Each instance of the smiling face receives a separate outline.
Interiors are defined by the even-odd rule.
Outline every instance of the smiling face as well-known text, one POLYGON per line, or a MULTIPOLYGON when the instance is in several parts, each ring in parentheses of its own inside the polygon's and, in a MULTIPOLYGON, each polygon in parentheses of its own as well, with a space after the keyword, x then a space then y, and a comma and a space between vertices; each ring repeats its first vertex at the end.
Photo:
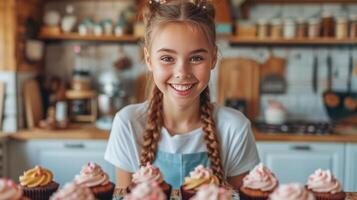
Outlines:
POLYGON ((210 71, 214 68, 216 61, 216 48, 209 44, 206 36, 202 30, 196 26, 186 23, 172 22, 164 25, 154 30, 150 49, 145 49, 145 56, 147 65, 149 69, 153 74, 154 81, 157 86, 164 95, 164 103, 174 106, 183 106, 194 105, 195 103, 199 103, 199 97, 202 91, 206 88, 210 78, 210 71))

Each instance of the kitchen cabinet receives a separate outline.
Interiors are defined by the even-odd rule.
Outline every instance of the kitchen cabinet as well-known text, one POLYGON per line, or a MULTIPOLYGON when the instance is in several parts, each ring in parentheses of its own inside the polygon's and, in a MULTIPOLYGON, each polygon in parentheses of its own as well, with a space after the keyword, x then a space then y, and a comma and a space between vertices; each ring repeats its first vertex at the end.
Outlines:
POLYGON ((346 146, 346 151, 345 178, 345 185, 346 191, 357 191, 357 148, 357 144, 347 143, 346 146))
MULTIPOLYGON (((324 169, 330 169, 335 176, 344 184, 344 157, 345 155, 343 143, 318 143, 296 142, 257 142, 258 151, 262 162, 275 173, 281 183, 297 182, 305 184, 309 175, 319 168, 324 169)), ((357 154, 357 146, 355 149, 355 154, 357 154)), ((357 165, 357 158, 354 163, 357 165)))
POLYGON ((112 165, 104 160, 104 154, 107 143, 107 141, 101 140, 32 140, 27 142, 15 141, 10 142, 10 154, 11 158, 9 164, 11 166, 9 175, 14 180, 18 180, 18 178, 24 171, 37 165, 39 165, 49 169, 53 172, 55 180, 62 185, 67 182, 71 181, 74 177, 74 176, 80 172, 82 166, 86 164, 90 161, 97 163, 102 167, 105 172, 107 172, 113 182, 115 182, 115 170, 112 165))

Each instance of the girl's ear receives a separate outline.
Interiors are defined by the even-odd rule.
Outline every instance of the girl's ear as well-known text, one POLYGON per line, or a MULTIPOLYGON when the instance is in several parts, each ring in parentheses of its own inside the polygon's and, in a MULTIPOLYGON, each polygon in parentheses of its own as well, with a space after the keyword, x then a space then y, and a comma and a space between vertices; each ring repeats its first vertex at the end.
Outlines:
POLYGON ((211 70, 212 70, 216 67, 217 59, 217 48, 216 46, 213 52, 213 54, 212 57, 213 55, 211 70))
POLYGON ((151 60, 149 52, 147 48, 145 47, 144 46, 144 51, 145 61, 149 71, 152 71, 151 60))

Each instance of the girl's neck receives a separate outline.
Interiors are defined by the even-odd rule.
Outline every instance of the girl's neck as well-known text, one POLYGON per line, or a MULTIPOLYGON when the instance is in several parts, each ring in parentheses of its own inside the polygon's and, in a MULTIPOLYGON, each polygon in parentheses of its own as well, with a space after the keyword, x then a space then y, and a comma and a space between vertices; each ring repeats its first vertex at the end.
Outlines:
POLYGON ((199 98, 196 102, 184 107, 174 106, 169 102, 163 100, 163 111, 164 125, 165 127, 171 135, 183 134, 189 132, 198 128, 201 127, 200 119, 199 102, 199 98))

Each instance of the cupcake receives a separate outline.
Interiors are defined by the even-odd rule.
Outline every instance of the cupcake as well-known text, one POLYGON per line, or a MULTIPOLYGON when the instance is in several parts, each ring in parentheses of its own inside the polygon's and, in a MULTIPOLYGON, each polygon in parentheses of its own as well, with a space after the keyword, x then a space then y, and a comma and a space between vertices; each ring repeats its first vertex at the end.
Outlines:
POLYGON ((1 179, 0 180, 0 199, 3 200, 28 200, 30 199, 24 196, 23 197, 23 192, 22 188, 17 185, 16 183, 11 180, 3 178, 1 179))
POLYGON ((146 166, 142 166, 137 172, 133 174, 132 179, 132 184, 129 188, 129 190, 139 184, 145 182, 157 182, 159 186, 163 190, 167 197, 168 199, 170 196, 172 187, 164 181, 163 176, 159 168, 158 168, 154 166, 149 163, 148 162, 146 166))
POLYGON ((131 190, 130 194, 126 195, 124 198, 124 200, 166 200, 168 199, 157 182, 144 182, 137 185, 131 190))
POLYGON ((91 162, 90 161, 87 165, 83 166, 80 172, 80 174, 75 176, 74 181, 75 183, 89 188, 97 199, 101 200, 105 200, 112 199, 113 194, 115 186, 114 184, 109 181, 109 176, 104 172, 100 166, 95 163, 91 162))
POLYGON ((39 166, 35 166, 37 167, 25 171, 23 175, 19 177, 20 185, 22 186, 24 193, 24 195, 34 200, 48 200, 51 195, 58 189, 59 185, 59 184, 53 181, 53 176, 52 172, 47 169, 43 168, 39 166))
POLYGON ((272 200, 315 200, 315 199, 312 193, 309 191, 303 186, 297 183, 289 183, 291 184, 287 184, 279 186, 274 192, 270 194, 269 199, 272 200))
POLYGON ((51 196, 50 200, 95 200, 95 198, 89 188, 79 185, 73 182, 69 182, 71 183, 67 183, 66 185, 51 196))
POLYGON ((218 185, 209 184, 208 185, 204 185, 199 188, 196 194, 191 200, 232 200, 232 193, 231 191, 221 187, 216 186, 218 185))
POLYGON ((260 163, 251 170, 248 175, 246 175, 243 179, 243 183, 239 190, 241 199, 246 200, 264 200, 268 199, 269 194, 276 188, 278 184, 278 180, 277 179, 271 171, 261 163, 260 163))
POLYGON ((185 178, 184 184, 182 185, 180 189, 181 191, 181 195, 183 200, 187 200, 194 196, 198 190, 198 188, 204 185, 208 184, 219 185, 219 181, 218 177, 214 175, 211 169, 206 168, 201 165, 199 165, 193 170, 195 171, 190 172, 190 176, 185 178))
POLYGON ((342 191, 342 186, 340 182, 332 175, 330 170, 325 170, 317 169, 313 174, 308 177, 307 184, 307 188, 311 191, 312 191, 315 196, 317 200, 344 200, 346 196, 345 192, 342 191))

